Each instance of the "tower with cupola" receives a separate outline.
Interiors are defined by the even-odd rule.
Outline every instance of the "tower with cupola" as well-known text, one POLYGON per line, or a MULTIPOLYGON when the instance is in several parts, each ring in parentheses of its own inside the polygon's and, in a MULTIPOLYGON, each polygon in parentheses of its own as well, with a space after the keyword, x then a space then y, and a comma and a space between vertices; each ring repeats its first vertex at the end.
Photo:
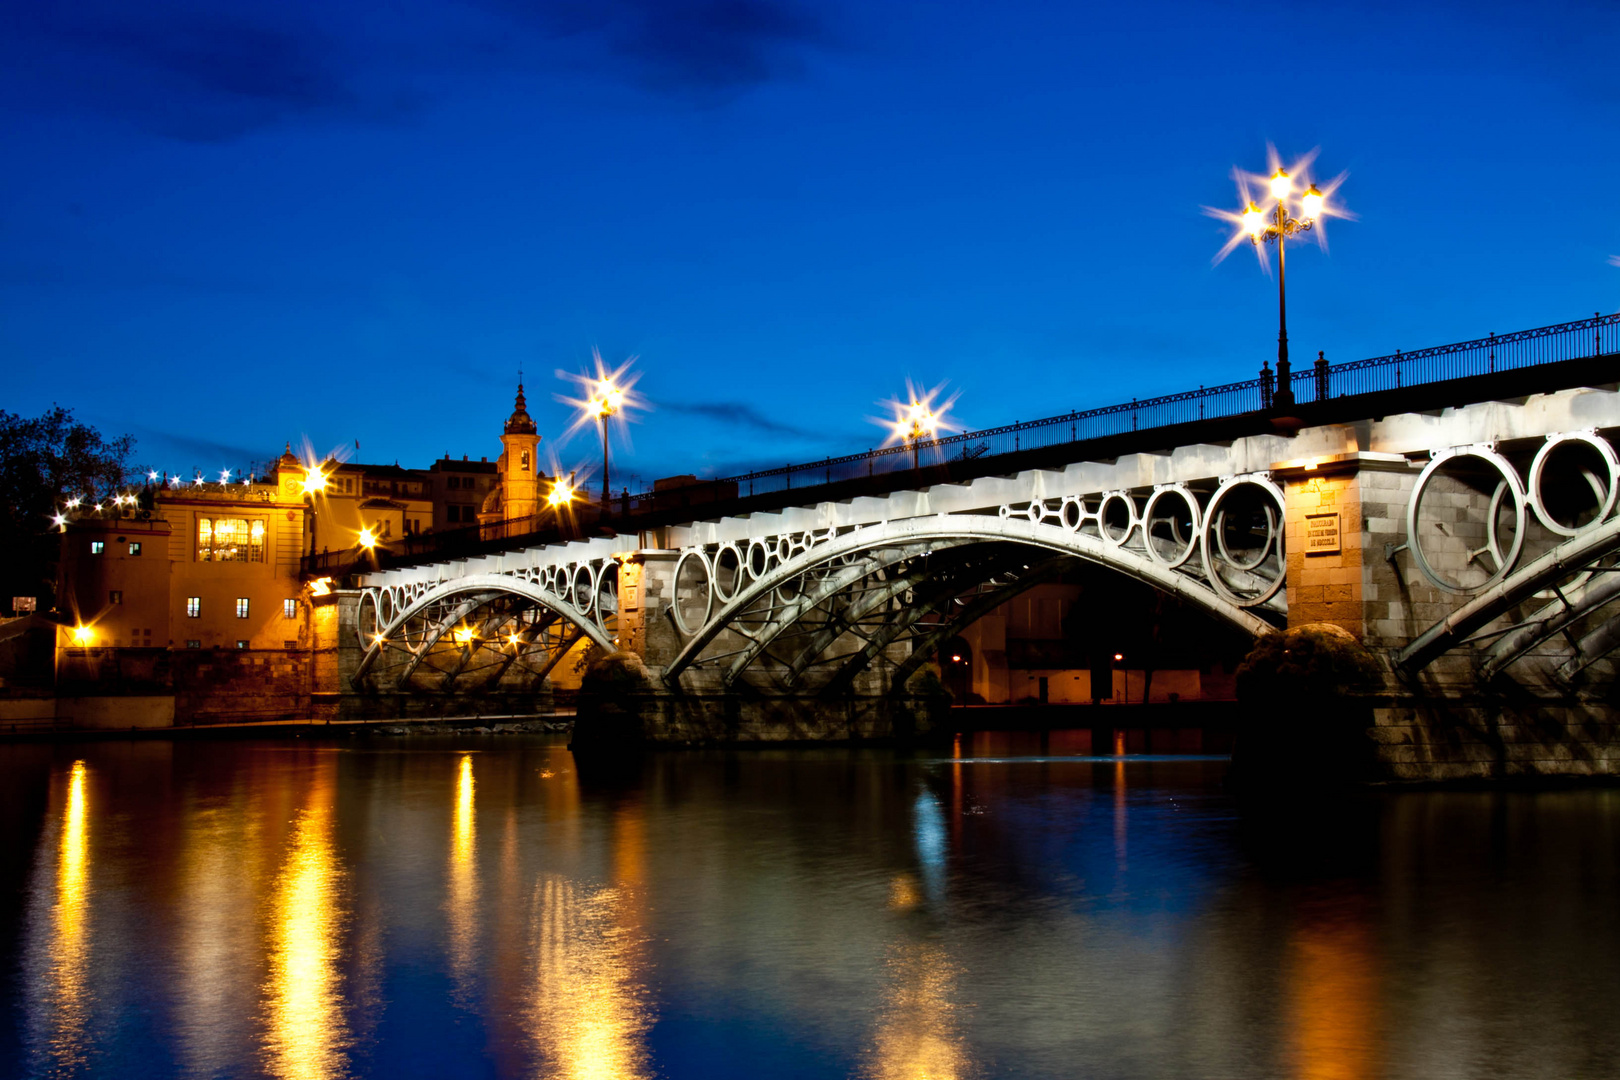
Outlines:
POLYGON ((521 381, 518 386, 514 411, 506 421, 501 439, 504 450, 498 462, 501 498, 501 519, 510 520, 532 517, 540 510, 540 472, 537 452, 541 441, 535 423, 527 410, 521 381))

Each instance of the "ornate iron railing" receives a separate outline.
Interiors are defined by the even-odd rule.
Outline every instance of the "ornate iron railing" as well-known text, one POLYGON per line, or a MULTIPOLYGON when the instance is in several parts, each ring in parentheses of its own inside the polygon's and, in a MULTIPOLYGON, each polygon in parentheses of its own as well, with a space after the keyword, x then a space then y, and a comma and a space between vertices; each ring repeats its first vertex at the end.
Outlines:
MULTIPOLYGON (((1290 379, 1296 402, 1301 404, 1537 366, 1560 361, 1620 353, 1620 313, 1453 344, 1334 365, 1323 360, 1299 365, 1290 379)), ((1267 366, 1255 379, 1145 399, 951 436, 919 444, 923 461, 1007 454, 1209 419, 1226 418, 1276 407, 1273 372, 1267 366)), ((761 470, 725 479, 722 483, 735 483, 741 496, 791 490, 912 468, 911 447, 894 446, 828 459, 761 470)))

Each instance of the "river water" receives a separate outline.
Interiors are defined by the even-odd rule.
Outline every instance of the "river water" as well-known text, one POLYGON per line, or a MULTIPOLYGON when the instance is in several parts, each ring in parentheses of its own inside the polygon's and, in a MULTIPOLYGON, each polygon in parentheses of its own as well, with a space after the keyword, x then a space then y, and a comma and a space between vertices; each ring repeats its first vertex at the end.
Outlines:
POLYGON ((1389 792, 1248 806, 1223 790, 1224 760, 1066 757, 1061 732, 1050 737, 979 736, 937 753, 831 750, 666 753, 608 775, 582 774, 559 737, 445 736, 323 742, 123 742, 0 746, 0 824, 5 836, 0 922, 0 1075, 140 1077, 1097 1077, 1120 1078, 1611 1077, 1620 1075, 1620 791, 1389 792))

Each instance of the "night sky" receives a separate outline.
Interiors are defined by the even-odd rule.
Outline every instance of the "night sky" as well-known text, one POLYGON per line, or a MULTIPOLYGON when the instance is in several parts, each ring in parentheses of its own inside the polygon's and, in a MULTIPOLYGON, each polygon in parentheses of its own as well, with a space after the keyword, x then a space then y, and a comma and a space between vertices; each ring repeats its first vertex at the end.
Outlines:
POLYGON ((1314 176, 1347 174, 1338 199, 1358 220, 1330 222, 1328 252, 1300 246, 1289 257, 1293 357, 1341 361, 1573 319, 1620 308, 1620 5, 1610 0, 1363 4, 787 3, 776 0, 609 0, 362 4, 6 0, 0 44, 0 116, 7 152, 0 188, 0 408, 32 416, 57 401, 109 434, 134 433, 140 465, 190 474, 272 459, 287 440, 369 461, 425 466, 444 453, 494 456, 520 366, 545 445, 566 468, 598 459, 590 430, 556 448, 570 418, 558 373, 634 356, 645 400, 614 475, 634 485, 675 472, 724 473, 866 449, 885 437, 868 419, 911 380, 958 394, 958 421, 980 428, 1250 376, 1275 352, 1276 290, 1247 247, 1214 264, 1230 228, 1201 208, 1238 208, 1232 169, 1265 170, 1268 142, 1289 162, 1319 147, 1314 176))

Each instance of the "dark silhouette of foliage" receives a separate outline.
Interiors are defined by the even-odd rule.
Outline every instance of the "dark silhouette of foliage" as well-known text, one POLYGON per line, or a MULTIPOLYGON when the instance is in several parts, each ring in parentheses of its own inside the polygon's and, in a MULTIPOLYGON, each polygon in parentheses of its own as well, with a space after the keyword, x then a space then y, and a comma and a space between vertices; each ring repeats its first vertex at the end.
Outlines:
POLYGON ((70 409, 54 406, 39 417, 26 417, 0 410, 0 583, 0 604, 9 609, 13 596, 40 596, 42 610, 49 608, 55 585, 53 568, 58 542, 51 518, 75 495, 92 503, 109 498, 127 485, 134 439, 128 434, 107 440, 93 427, 75 420, 70 409))

